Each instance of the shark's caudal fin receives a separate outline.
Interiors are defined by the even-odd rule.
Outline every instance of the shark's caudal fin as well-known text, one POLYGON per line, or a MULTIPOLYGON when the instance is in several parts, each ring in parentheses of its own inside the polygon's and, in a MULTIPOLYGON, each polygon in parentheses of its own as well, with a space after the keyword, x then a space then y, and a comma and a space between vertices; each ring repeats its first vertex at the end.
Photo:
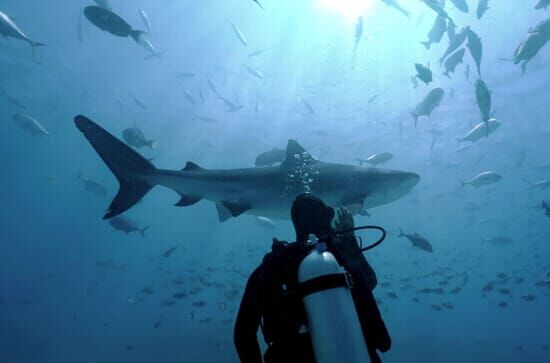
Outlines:
POLYGON ((77 127, 84 135, 99 155, 119 181, 120 187, 118 193, 113 200, 107 212, 103 218, 106 219, 114 217, 126 211, 138 202, 153 186, 145 182, 140 176, 145 174, 154 172, 157 169, 148 161, 124 143, 116 138, 91 120, 84 116, 78 115, 74 120, 77 127))

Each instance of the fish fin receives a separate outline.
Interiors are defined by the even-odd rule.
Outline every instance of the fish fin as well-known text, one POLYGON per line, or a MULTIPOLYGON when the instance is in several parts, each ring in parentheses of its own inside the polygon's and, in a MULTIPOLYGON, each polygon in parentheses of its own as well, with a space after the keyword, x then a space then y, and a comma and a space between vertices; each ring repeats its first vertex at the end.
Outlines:
POLYGON ((467 185, 467 183, 463 181, 463 180, 459 178, 459 180, 461 183, 461 187, 463 187, 467 185))
POLYGON ((219 203, 215 203, 218 214, 218 218, 220 222, 224 222, 229 219, 232 218, 232 214, 231 213, 225 206, 218 202, 219 203))
POLYGON ((158 144, 156 140, 149 140, 147 143, 150 149, 155 150, 158 144))
POLYGON ((181 195, 181 199, 174 205, 180 207, 184 207, 193 205, 197 203, 202 199, 200 196, 188 195, 181 195))
POLYGON ((420 42, 420 44, 421 44, 428 50, 429 50, 431 46, 431 42, 429 41, 425 41, 427 42, 420 42))
POLYGON ((239 202, 234 202, 222 201, 221 204, 226 208, 227 208, 233 217, 235 217, 239 216, 245 212, 250 209, 250 205, 248 203, 237 201, 239 202))
POLYGON ((147 226, 143 228, 139 230, 139 231, 143 238, 144 236, 145 238, 145 233, 150 227, 151 226, 147 226))
POLYGON ((156 169, 149 161, 88 118, 82 115, 78 115, 74 119, 76 126, 84 135, 98 154, 113 173, 119 182, 119 190, 112 202, 103 218, 108 219, 118 215, 124 212, 140 201, 153 186, 142 180, 139 175, 154 173, 156 169))
POLYGON ((402 237, 406 235, 405 234, 402 229, 403 228, 399 227, 400 233, 398 236, 398 237, 402 237))
POLYGON ((35 48, 45 46, 45 44, 40 42, 37 42, 29 40, 29 44, 30 42, 31 47, 35 48))
POLYGON ((185 166, 182 170, 183 171, 192 171, 205 170, 199 166, 195 163, 188 161, 185 166))
POLYGON ((352 214, 359 214, 359 213, 362 209, 366 195, 359 195, 361 196, 356 196, 353 198, 348 198, 344 199, 341 203, 341 205, 348 209, 352 214))
POLYGON ((290 167, 294 166, 299 160, 305 160, 303 159, 311 160, 315 160, 297 141, 293 140, 289 140, 287 145, 286 150, 285 160, 280 164, 285 166, 290 167), (298 155, 299 159, 295 156, 298 155))
POLYGON ((139 44, 139 38, 143 35, 147 33, 145 31, 137 30, 130 30, 129 34, 128 34, 135 42, 139 44))

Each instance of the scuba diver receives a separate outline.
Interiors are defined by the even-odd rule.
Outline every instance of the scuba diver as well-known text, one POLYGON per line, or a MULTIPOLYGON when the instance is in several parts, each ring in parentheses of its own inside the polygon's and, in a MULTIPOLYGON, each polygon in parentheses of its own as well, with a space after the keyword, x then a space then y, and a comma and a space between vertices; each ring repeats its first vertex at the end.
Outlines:
POLYGON ((354 227, 353 217, 347 209, 340 208, 332 229, 331 222, 335 216, 335 211, 314 195, 308 193, 297 196, 292 205, 291 217, 296 233, 296 242, 289 243, 273 239, 272 251, 265 255, 262 262, 249 277, 241 303, 234 328, 234 341, 241 363, 263 363, 262 356, 256 333, 261 328, 267 347, 264 357, 266 363, 369 362, 381 362, 377 351, 386 352, 391 348, 391 339, 379 311, 372 292, 377 283, 376 275, 364 257, 353 230, 369 227, 354 227), (318 276, 319 262, 326 263, 331 257, 338 269, 345 269, 344 273, 333 273, 306 281, 313 270, 318 276), (356 324, 356 331, 350 335, 345 331, 356 324), (337 305, 347 296, 349 305, 337 305), (314 235, 319 243, 309 242, 310 235, 314 235), (350 358, 348 351, 360 352, 350 358), (319 323, 315 319, 325 320, 319 323))

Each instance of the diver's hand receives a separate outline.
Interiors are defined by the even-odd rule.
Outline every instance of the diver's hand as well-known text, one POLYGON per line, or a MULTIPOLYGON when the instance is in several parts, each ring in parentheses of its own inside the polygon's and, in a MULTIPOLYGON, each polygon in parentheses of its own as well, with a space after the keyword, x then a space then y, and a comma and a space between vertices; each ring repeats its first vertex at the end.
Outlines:
MULTIPOLYGON (((351 229, 355 228, 353 216, 348 209, 344 207, 341 207, 337 209, 336 217, 334 221, 334 226, 336 231, 342 231, 351 229)), ((345 235, 354 235, 353 231, 350 232, 345 235)))

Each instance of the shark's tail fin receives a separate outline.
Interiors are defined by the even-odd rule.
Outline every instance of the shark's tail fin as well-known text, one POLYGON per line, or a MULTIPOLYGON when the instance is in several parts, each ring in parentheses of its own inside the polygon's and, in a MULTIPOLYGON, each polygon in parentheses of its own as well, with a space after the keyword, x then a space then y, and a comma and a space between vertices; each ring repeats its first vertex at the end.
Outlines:
POLYGON ((405 234, 402 229, 403 228, 399 227, 400 233, 398 236, 398 237, 402 237, 406 235, 405 234))
POLYGON ((147 174, 153 173, 156 169, 151 163, 124 143, 116 138, 91 120, 84 116, 78 115, 74 120, 77 127, 85 136, 99 155, 119 181, 120 187, 107 212, 103 218, 108 219, 116 216, 126 211, 138 202, 154 186, 144 181, 141 177, 147 174))

